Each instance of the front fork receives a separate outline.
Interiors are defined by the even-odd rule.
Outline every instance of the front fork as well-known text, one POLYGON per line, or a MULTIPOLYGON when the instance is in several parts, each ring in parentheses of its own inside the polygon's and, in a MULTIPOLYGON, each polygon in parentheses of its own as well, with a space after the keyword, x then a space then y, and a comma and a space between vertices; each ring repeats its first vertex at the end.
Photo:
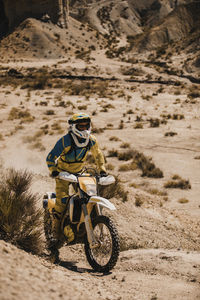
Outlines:
POLYGON ((88 213, 87 207, 86 204, 82 204, 83 214, 84 214, 85 224, 87 235, 87 236, 90 246, 91 250, 93 248, 95 248, 99 246, 99 244, 95 237, 93 230, 93 228, 90 216, 88 213))

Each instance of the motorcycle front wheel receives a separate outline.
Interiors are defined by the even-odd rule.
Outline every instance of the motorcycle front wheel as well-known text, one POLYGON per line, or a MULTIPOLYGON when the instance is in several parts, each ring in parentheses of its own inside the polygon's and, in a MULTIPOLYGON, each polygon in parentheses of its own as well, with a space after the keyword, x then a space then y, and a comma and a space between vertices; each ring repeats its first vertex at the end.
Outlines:
POLYGON ((92 268, 96 271, 105 273, 110 271, 116 264, 118 259, 119 253, 119 239, 116 227, 113 223, 108 217, 104 216, 99 216, 93 220, 93 228, 94 234, 96 239, 100 246, 91 249, 88 241, 86 237, 85 242, 85 251, 88 262, 92 268))

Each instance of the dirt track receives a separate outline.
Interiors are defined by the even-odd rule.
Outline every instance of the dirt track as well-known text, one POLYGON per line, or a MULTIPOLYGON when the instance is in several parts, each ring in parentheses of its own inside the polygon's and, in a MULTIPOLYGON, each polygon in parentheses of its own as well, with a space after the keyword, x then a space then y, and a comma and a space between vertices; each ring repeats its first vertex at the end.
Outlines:
POLYGON ((121 253, 119 262, 114 270, 109 274, 104 275, 93 272, 88 266, 80 249, 63 249, 61 259, 61 266, 56 266, 51 264, 45 259, 39 258, 26 253, 12 246, 1 241, 0 246, 1 263, 0 264, 0 300, 31 299, 96 299, 134 299, 138 300, 149 299, 171 299, 198 300, 200 297, 200 291, 199 286, 200 282, 199 267, 200 256, 197 252, 169 251, 163 249, 151 250, 131 250, 121 253))

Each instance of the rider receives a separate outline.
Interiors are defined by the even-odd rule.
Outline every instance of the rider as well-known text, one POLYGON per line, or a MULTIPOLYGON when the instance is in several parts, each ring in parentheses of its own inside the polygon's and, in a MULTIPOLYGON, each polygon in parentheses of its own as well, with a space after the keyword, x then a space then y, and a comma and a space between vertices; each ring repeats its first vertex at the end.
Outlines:
MULTIPOLYGON (((90 150, 94 158, 98 168, 101 175, 106 175, 105 163, 103 155, 99 147, 97 140, 95 136, 91 135, 91 120, 88 114, 82 113, 77 113, 72 116, 68 121, 69 125, 69 129, 67 134, 57 141, 54 147, 48 155, 46 160, 51 176, 56 179, 56 200, 55 207, 53 213, 52 232, 53 230, 53 244, 50 248, 59 249, 59 238, 61 234, 60 230, 61 224, 62 215, 65 209, 68 202, 69 196, 69 182, 62 180, 57 177, 60 171, 66 171, 72 173, 76 173, 80 172, 83 168, 89 150, 90 150)), ((73 240, 73 233, 71 228, 71 233, 69 229, 68 239, 68 243, 73 240)))

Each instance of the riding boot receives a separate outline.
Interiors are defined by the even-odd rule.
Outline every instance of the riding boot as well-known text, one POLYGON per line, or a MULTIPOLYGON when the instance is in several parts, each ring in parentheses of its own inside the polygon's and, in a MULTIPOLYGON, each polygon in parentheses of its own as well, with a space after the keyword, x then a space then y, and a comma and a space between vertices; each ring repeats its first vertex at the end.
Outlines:
POLYGON ((49 249, 50 251, 49 259, 51 263, 55 264, 59 264, 60 260, 59 257, 59 251, 56 247, 52 247, 49 249))
POLYGON ((61 218, 62 214, 58 212, 54 209, 52 211, 52 219, 51 217, 52 222, 52 226, 51 230, 52 234, 50 239, 48 243, 48 248, 50 252, 54 252, 55 249, 57 249, 61 248, 63 244, 61 230, 61 218))

